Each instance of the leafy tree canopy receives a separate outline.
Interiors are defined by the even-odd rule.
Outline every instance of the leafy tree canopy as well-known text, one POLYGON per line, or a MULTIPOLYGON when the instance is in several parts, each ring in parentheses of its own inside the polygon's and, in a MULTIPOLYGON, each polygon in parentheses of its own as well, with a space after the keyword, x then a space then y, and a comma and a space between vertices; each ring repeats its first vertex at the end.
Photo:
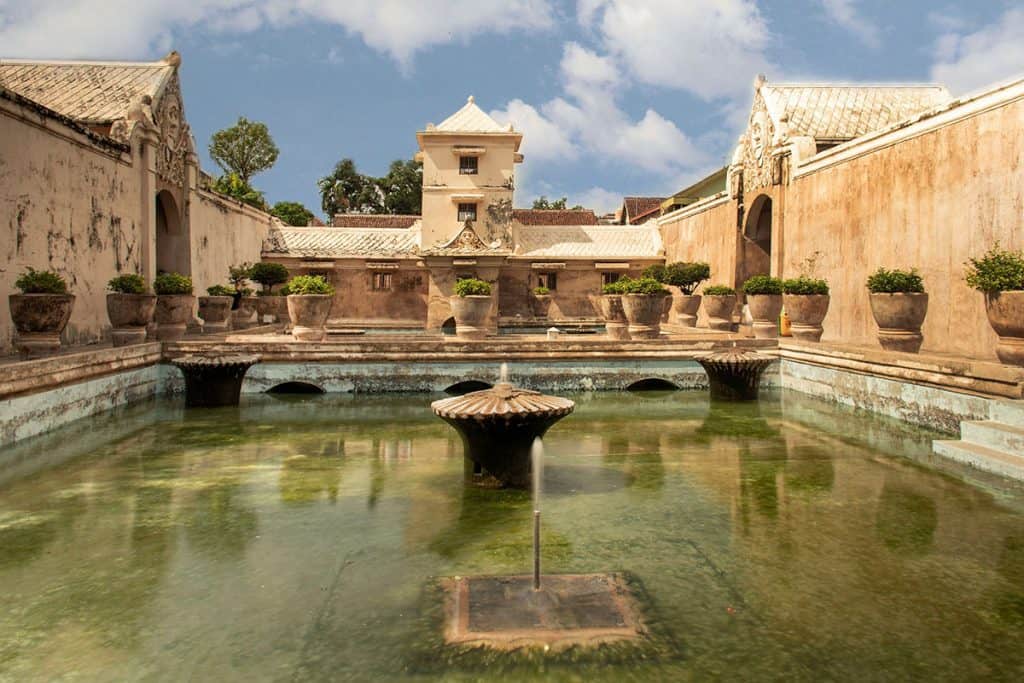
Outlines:
POLYGON ((303 227, 308 225, 314 214, 299 202, 285 201, 279 201, 271 208, 270 213, 286 224, 292 226, 303 227))
POLYGON ((234 126, 221 130, 213 134, 209 147, 209 153, 214 162, 227 174, 236 174, 247 186, 253 176, 272 167, 278 157, 279 151, 269 133, 267 126, 260 122, 251 122, 241 116, 234 126))
MULTIPOLYGON (((543 195, 533 201, 532 208, 536 210, 567 210, 567 197, 562 197, 556 200, 550 200, 543 195)), ((576 204, 570 210, 584 210, 584 206, 576 204)))
POLYGON ((422 177, 422 163, 410 160, 408 161, 396 160, 391 163, 388 173, 376 182, 383 196, 383 213, 394 214, 417 215, 421 213, 423 175, 422 177))
POLYGON ((422 176, 422 166, 419 162, 396 160, 390 166, 386 176, 379 178, 359 173, 353 161, 347 158, 340 161, 329 175, 318 181, 322 202, 322 208, 328 217, 344 212, 378 214, 419 214, 421 210, 422 176))
POLYGON ((228 196, 262 210, 266 210, 267 206, 263 193, 253 188, 234 173, 229 173, 221 176, 214 181, 212 189, 217 192, 228 196))

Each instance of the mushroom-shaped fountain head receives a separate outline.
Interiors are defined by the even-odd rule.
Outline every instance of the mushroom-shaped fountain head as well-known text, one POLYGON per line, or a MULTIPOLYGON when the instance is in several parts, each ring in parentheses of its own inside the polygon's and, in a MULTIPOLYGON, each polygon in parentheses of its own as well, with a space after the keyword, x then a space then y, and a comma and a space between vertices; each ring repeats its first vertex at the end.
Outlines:
POLYGON ((186 385, 186 405, 190 407, 237 405, 239 401, 241 386, 246 373, 251 366, 259 362, 259 356, 244 354, 229 354, 220 356, 188 355, 172 359, 171 363, 182 371, 186 385))
POLYGON ((431 407, 434 413, 453 426, 462 437, 465 456, 474 464, 474 473, 492 477, 503 487, 529 488, 531 481, 531 447, 535 438, 540 437, 556 422, 573 411, 574 401, 516 387, 503 381, 490 389, 432 402, 431 407))
POLYGON ((715 399, 735 401, 758 399, 760 379, 765 369, 772 363, 773 359, 749 350, 730 348, 698 358, 697 360, 704 368, 709 378, 711 398, 715 399))

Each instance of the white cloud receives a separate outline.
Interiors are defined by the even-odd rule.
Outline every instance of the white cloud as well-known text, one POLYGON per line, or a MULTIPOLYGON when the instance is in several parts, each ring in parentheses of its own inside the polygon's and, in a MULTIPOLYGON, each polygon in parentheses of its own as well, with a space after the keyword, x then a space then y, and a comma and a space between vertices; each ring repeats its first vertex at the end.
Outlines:
POLYGON ((867 46, 873 49, 878 49, 881 45, 879 28, 873 23, 860 15, 855 6, 855 0, 821 0, 822 5, 831 21, 853 34, 867 46))
POLYGON ((575 43, 567 43, 564 49, 560 67, 565 96, 550 100, 538 108, 515 99, 504 110, 493 113, 498 120, 511 122, 524 133, 523 149, 528 161, 573 158, 584 153, 602 162, 624 162, 635 168, 662 174, 671 174, 706 162, 707 156, 670 120, 650 109, 638 120, 632 120, 616 101, 620 82, 619 73, 612 60, 588 50, 575 43))
POLYGON ((394 58, 403 68, 409 68, 417 51, 486 33, 503 33, 521 29, 540 29, 552 27, 555 18, 549 0, 316 0, 190 0, 186 2, 162 2, 143 0, 34 0, 30 2, 0 2, 0 42, 5 56, 114 58, 135 59, 155 56, 155 50, 165 50, 181 32, 202 28, 225 33, 247 33, 262 27, 278 28, 309 20, 330 23, 360 37, 367 45, 394 58))
POLYGON ((583 0, 576 6, 579 20, 597 24, 598 32, 606 50, 626 67, 634 79, 653 85, 685 89, 707 100, 747 93, 756 73, 769 70, 770 65, 764 53, 772 36, 754 0, 608 0, 597 2, 583 0))
POLYGON ((573 196, 569 202, 569 206, 579 204, 587 208, 593 209, 596 213, 601 214, 613 212, 621 206, 623 199, 623 193, 614 191, 601 187, 595 186, 573 196))
POLYGON ((960 94, 1022 74, 1024 67, 1024 9, 1014 8, 1004 13, 998 21, 971 34, 948 33, 938 38, 935 49, 936 61, 930 74, 935 81, 946 84, 954 94, 960 94))

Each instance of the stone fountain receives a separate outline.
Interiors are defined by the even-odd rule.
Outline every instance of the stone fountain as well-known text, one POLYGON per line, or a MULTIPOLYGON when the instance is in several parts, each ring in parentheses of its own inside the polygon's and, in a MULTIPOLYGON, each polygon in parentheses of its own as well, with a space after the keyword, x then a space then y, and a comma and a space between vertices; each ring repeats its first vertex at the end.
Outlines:
POLYGON ((712 399, 737 401, 758 399, 760 379, 765 369, 773 362, 771 358, 746 349, 730 348, 697 358, 697 362, 703 366, 708 375, 712 399))
POLYGON ((171 363, 180 369, 184 376, 186 387, 186 407, 203 407, 237 405, 239 401, 242 382, 248 369, 260 360, 258 355, 234 354, 219 356, 188 355, 173 359, 171 363))
POLYGON ((574 401, 517 387, 505 380, 503 368, 503 379, 492 388, 434 402, 430 406, 434 413, 453 426, 463 439, 465 456, 473 465, 471 480, 475 481, 503 487, 528 488, 531 483, 531 447, 535 439, 542 436, 555 423, 573 411, 574 401))

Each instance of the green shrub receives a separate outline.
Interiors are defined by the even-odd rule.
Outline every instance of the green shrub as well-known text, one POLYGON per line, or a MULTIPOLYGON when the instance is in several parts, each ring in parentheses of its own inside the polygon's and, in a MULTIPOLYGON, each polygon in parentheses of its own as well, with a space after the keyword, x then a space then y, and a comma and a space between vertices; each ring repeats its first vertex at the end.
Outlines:
POLYGON ((609 295, 620 295, 625 293, 625 289, 632 280, 632 279, 627 276, 619 279, 620 280, 603 285, 602 290, 602 294, 609 295))
POLYGON ((207 294, 210 296, 227 296, 234 297, 237 292, 233 287, 218 284, 207 288, 207 294))
POLYGON ((777 295, 782 293, 783 289, 783 282, 778 278, 772 277, 768 275, 755 275, 744 282, 742 286, 743 293, 747 295, 777 295))
POLYGON ((800 277, 786 280, 783 283, 783 293, 791 295, 829 295, 829 286, 826 280, 821 279, 817 279, 801 275, 800 277))
POLYGON ((458 297, 475 296, 489 296, 492 292, 491 284, 485 281, 474 278, 465 278, 457 281, 454 287, 454 292, 458 297))
POLYGON ((669 294, 668 290, 658 281, 652 278, 647 277, 643 277, 638 279, 627 279, 623 287, 622 294, 647 295, 665 295, 669 294))
POLYGON ((677 262, 667 266, 665 276, 661 281, 667 284, 678 287, 684 295, 692 295, 699 284, 707 280, 710 276, 710 267, 707 263, 699 262, 692 263, 686 262, 677 262))
POLYGON ((232 283, 236 290, 242 290, 246 280, 251 279, 252 273, 252 265, 248 263, 243 263, 240 265, 229 266, 229 272, 228 281, 232 283))
POLYGON ((278 295, 283 296, 288 296, 291 292, 290 288, 288 284, 284 284, 278 291, 278 295))
POLYGON ((144 279, 140 274, 121 274, 108 281, 107 288, 114 293, 129 294, 142 294, 146 293, 146 283, 144 279))
POLYGON ((52 271, 37 271, 30 267, 15 280, 15 287, 25 294, 67 294, 67 283, 60 275, 52 271))
POLYGON ((324 276, 314 275, 301 275, 293 278, 287 283, 287 290, 290 295, 330 295, 334 293, 334 289, 324 276))
POLYGON ((538 286, 533 289, 533 293, 538 296, 545 295, 550 295, 550 288, 543 286, 538 286))
POLYGON ((277 263, 260 262, 252 265, 249 270, 249 279, 262 285, 265 290, 272 291, 274 286, 288 281, 289 275, 288 269, 284 265, 277 263))
POLYGON ((153 291, 158 295, 191 295, 193 291, 193 284, 191 278, 177 273, 161 273, 153 280, 153 291))
POLYGON ((986 293, 1018 290, 1024 290, 1024 252, 1019 251, 1015 252, 1001 249, 998 242, 980 258, 973 258, 969 260, 966 275, 966 281, 969 286, 975 289, 986 293))
POLYGON ((662 283, 666 282, 668 268, 666 265, 656 264, 647 267, 642 272, 640 277, 652 279, 662 283))
POLYGON ((703 291, 703 295, 708 296, 720 296, 735 295, 737 291, 731 287, 723 285, 710 285, 712 286, 705 287, 703 291))
POLYGON ((896 269, 890 270, 881 267, 867 279, 867 288, 872 293, 921 293, 925 292, 922 278, 915 269, 905 271, 896 269))

